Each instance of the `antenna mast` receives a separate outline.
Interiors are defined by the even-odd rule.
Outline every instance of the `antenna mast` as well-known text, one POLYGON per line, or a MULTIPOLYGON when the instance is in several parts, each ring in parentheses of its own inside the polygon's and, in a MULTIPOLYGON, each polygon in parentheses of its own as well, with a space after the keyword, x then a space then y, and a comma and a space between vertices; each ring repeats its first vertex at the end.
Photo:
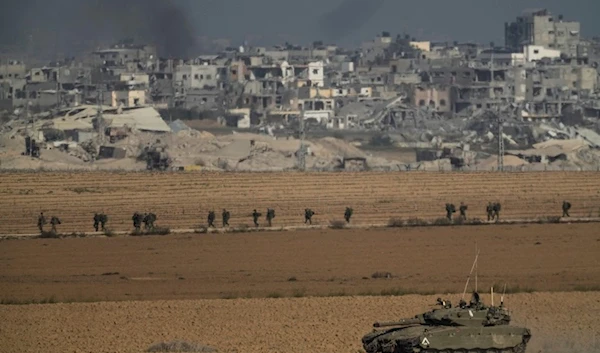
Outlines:
POLYGON ((462 297, 463 301, 464 299, 470 278, 474 270, 478 260, 479 250, 478 250, 471 270, 466 282, 463 293, 462 297))

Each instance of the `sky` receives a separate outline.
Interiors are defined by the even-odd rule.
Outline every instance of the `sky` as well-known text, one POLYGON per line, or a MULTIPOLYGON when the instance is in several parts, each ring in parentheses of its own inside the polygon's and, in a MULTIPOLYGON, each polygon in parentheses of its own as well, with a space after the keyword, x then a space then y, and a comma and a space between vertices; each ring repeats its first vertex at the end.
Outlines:
POLYGON ((385 30, 393 34, 407 33, 420 40, 463 41, 503 43, 504 22, 513 20, 526 9, 546 8, 556 15, 562 14, 566 20, 580 20, 584 36, 600 35, 600 22, 595 19, 600 12, 600 0, 340 0, 83 0, 3 0, 0 9, 0 48, 22 47, 31 32, 36 46, 67 51, 125 37, 132 37, 150 41, 174 55, 187 55, 195 52, 196 39, 205 36, 213 38, 228 38, 236 46, 246 41, 251 45, 282 44, 286 41, 304 45, 316 40, 350 46, 372 38, 385 30))

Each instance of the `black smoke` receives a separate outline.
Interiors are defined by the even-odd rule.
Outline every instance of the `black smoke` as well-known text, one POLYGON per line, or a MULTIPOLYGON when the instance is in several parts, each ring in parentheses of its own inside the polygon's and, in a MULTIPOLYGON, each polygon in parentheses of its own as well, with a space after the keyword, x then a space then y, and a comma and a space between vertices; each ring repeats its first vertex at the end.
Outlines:
POLYGON ((318 19, 319 27, 327 40, 332 41, 343 39, 359 29, 370 19, 374 16, 384 3, 384 0, 346 0, 330 12, 324 14, 318 19))
POLYGON ((0 19, 4 30, 0 31, 0 46, 10 50, 24 50, 28 48, 34 53, 51 52, 69 55, 112 44, 125 39, 131 39, 140 44, 151 44, 156 46, 160 55, 166 57, 188 57, 197 51, 196 31, 182 6, 183 2, 175 0, 25 0, 17 1, 5 0, 0 19))

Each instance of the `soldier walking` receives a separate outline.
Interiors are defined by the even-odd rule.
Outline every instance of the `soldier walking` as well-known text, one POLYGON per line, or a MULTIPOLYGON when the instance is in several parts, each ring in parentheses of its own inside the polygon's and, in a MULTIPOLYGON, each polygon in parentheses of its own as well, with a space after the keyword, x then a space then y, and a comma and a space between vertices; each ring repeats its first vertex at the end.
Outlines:
POLYGON ((228 222, 230 218, 230 212, 225 209, 223 209, 222 214, 222 221, 223 227, 229 226, 229 224, 228 222))
POLYGON ((252 214, 253 220, 255 227, 258 227, 259 225, 258 220, 261 215, 261 213, 258 213, 256 209, 254 209, 252 214))
POLYGON ((494 203, 493 206, 493 219, 495 218, 497 222, 499 219, 499 215, 501 208, 501 204, 499 203, 494 203))
POLYGON ((272 209, 268 208, 267 210, 266 219, 270 228, 272 225, 272 219, 275 218, 275 213, 274 209, 272 209))
POLYGON ((136 230, 136 231, 140 231, 141 224, 143 217, 140 213, 137 212, 136 211, 132 217, 133 225, 136 230))
POLYGON ((55 233, 57 232, 56 225, 61 224, 61 222, 59 218, 54 216, 52 216, 50 222, 52 227, 51 229, 53 233, 55 233))
POLYGON ((570 217, 569 212, 568 214, 569 209, 570 211, 571 205, 569 202, 565 201, 563 201, 562 207, 563 213, 562 217, 570 217))
POLYGON ((469 207, 462 202, 461 203, 459 209, 460 213, 460 217, 462 220, 466 220, 467 219, 466 215, 466 211, 468 208, 469 207))
POLYGON ((310 208, 306 208, 308 209, 305 209, 305 224, 308 223, 312 225, 312 217, 315 213, 310 208))
POLYGON ((353 213, 353 209, 349 207, 346 207, 345 214, 344 212, 344 217, 347 223, 350 223, 350 218, 351 218, 353 213))
POLYGON ((448 220, 452 220, 452 214, 456 212, 455 205, 453 204, 447 203, 445 208, 446 210, 446 216, 448 220))
POLYGON ((210 212, 209 210, 208 219, 207 217, 208 223, 208 227, 212 227, 215 228, 214 224, 215 216, 215 212, 211 210, 210 212))
POLYGON ((37 225, 41 233, 43 233, 43 227, 46 223, 46 220, 43 213, 42 211, 38 217, 37 225))
POLYGON ((487 216, 487 220, 489 221, 493 220, 493 206, 491 202, 488 202, 488 204, 486 208, 487 216))
POLYGON ((93 219, 94 221, 94 225, 93 225, 96 232, 98 232, 100 220, 100 215, 97 213, 96 212, 93 219))
POLYGON ((104 232, 105 228, 105 226, 108 221, 108 219, 107 215, 103 214, 101 214, 100 217, 101 228, 104 232))

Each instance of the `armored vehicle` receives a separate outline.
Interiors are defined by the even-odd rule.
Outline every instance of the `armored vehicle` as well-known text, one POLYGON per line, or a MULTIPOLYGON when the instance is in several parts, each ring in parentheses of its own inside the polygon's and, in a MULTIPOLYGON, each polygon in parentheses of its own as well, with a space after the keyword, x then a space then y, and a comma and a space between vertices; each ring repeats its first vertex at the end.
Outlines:
POLYGON ((373 332, 366 334, 362 339, 363 347, 367 353, 493 353, 524 353, 531 334, 530 329, 510 325, 511 318, 509 313, 502 303, 498 306, 485 306, 480 300, 478 292, 473 292, 473 296, 469 304, 462 299, 457 307, 453 307, 449 301, 444 301, 438 298, 438 303, 441 307, 417 315, 413 318, 402 319, 394 322, 375 323, 373 332))

